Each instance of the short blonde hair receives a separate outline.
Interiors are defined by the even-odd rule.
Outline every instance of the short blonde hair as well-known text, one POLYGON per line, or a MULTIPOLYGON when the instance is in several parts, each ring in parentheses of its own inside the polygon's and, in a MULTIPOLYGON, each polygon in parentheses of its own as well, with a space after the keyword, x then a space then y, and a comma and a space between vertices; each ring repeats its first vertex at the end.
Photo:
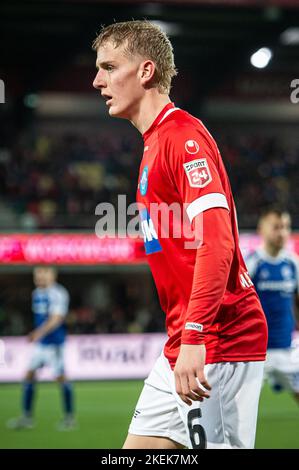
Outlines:
POLYGON ((135 20, 131 21, 116 23, 103 27, 101 31, 92 44, 93 49, 96 50, 106 42, 111 41, 116 47, 125 44, 124 52, 127 54, 137 54, 154 62, 156 67, 155 73, 153 79, 153 86, 157 87, 160 93, 165 94, 169 94, 171 86, 172 79, 177 73, 174 62, 173 47, 167 35, 157 26, 146 20, 135 20))

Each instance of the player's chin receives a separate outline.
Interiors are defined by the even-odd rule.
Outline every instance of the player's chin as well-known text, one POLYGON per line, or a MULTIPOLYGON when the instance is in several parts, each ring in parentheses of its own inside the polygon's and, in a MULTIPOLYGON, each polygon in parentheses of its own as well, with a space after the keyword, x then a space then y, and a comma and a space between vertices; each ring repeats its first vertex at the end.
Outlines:
POLYGON ((285 241, 283 240, 279 240, 276 244, 276 249, 282 249, 284 247, 285 243, 285 241))
POLYGON ((112 117, 122 118, 125 119, 129 119, 129 117, 125 110, 113 105, 109 107, 109 115, 112 117))
POLYGON ((121 114, 119 109, 115 106, 112 105, 110 106, 108 111, 110 116, 113 117, 121 117, 121 115, 119 114, 121 114))

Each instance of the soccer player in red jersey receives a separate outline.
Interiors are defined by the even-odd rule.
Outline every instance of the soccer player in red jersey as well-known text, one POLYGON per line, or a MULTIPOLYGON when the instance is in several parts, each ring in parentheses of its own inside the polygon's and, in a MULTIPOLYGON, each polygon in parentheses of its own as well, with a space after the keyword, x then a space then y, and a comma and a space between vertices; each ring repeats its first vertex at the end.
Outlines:
POLYGON ((267 328, 264 314, 240 252, 235 208, 228 178, 217 145, 203 123, 183 110, 176 108, 169 98, 171 79, 176 74, 171 43, 165 34, 156 26, 146 21, 129 21, 104 27, 92 45, 97 54, 96 64, 98 71, 93 84, 105 99, 111 117, 127 118, 143 134, 144 152, 140 167, 137 195, 146 251, 166 320, 168 340, 145 384, 136 407, 124 448, 153 448, 174 449, 183 447, 198 448, 253 448, 254 444, 258 405, 267 343, 267 328), (165 230, 161 217, 172 207, 176 208, 169 216, 169 231, 165 230), (162 207, 160 217, 156 212, 157 205, 162 207), (195 239, 186 230, 188 226, 195 239))

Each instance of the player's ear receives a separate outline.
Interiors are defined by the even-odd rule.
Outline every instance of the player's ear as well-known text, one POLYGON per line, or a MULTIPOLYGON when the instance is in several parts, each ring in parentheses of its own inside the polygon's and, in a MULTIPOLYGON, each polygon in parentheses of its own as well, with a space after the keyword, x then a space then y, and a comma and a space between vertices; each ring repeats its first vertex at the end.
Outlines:
POLYGON ((146 60, 140 64, 140 70, 141 84, 145 86, 149 84, 149 83, 152 79, 155 73, 155 64, 154 62, 150 60, 146 60))

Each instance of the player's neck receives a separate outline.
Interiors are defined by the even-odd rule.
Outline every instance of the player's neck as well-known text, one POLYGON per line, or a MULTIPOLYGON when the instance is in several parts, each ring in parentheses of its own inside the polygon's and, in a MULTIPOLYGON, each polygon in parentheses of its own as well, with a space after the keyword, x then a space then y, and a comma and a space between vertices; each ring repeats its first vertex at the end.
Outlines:
POLYGON ((271 245, 264 244, 264 249, 266 253, 270 256, 274 258, 278 256, 282 249, 274 247, 271 245))
POLYGON ((141 102, 135 115, 131 119, 131 123, 138 129, 141 134, 143 134, 149 129, 151 125, 159 114, 166 105, 171 102, 171 101, 168 95, 158 93, 156 89, 151 89, 141 102))

